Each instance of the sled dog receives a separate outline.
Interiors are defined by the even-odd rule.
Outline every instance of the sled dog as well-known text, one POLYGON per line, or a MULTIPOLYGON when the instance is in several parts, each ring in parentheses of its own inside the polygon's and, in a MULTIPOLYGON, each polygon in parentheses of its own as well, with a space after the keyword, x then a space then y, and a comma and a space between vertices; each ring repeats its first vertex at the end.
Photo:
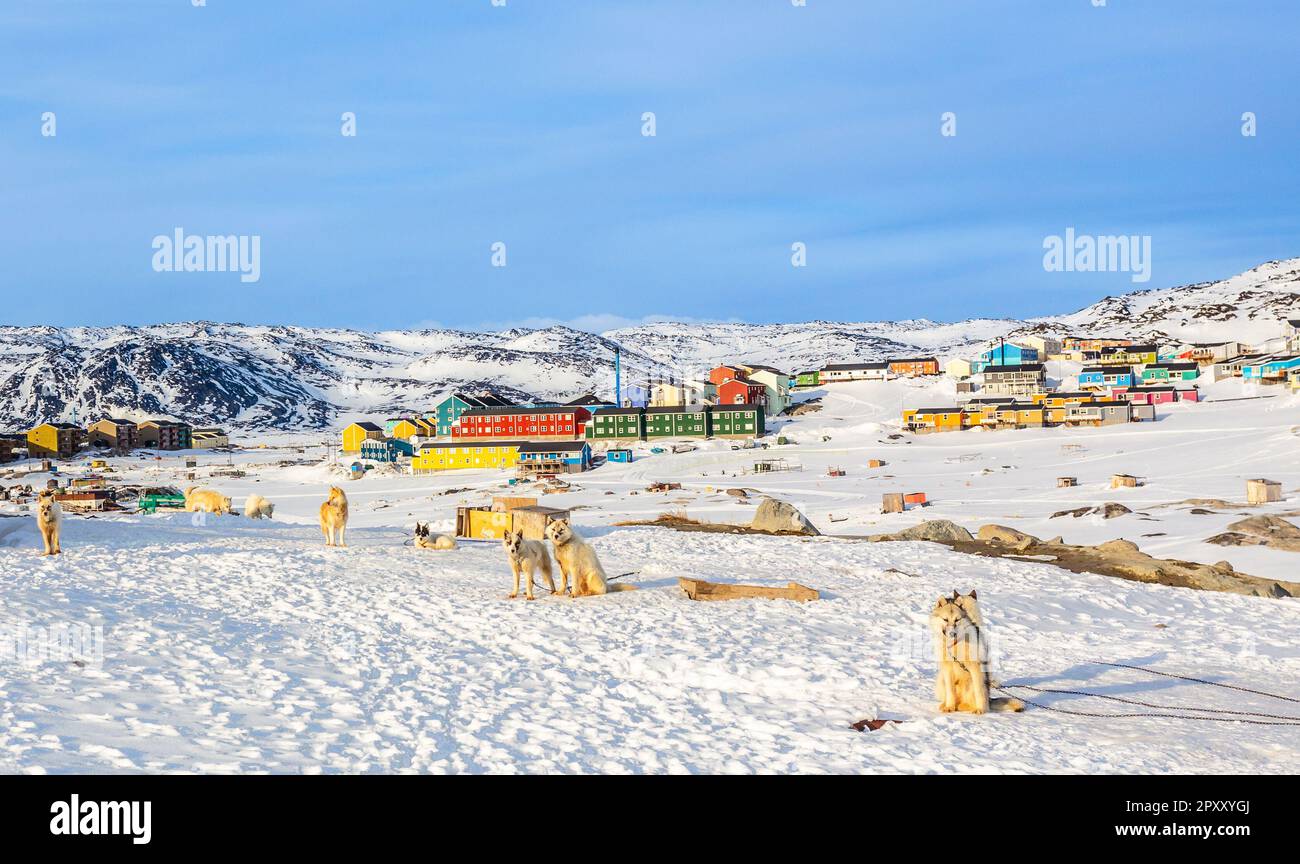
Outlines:
POLYGON ((196 487, 189 487, 184 491, 185 505, 185 510, 189 512, 206 512, 220 515, 230 513, 232 509, 231 499, 213 490, 196 487))
POLYGON ((431 534, 428 523, 417 523, 415 529, 415 547, 424 549, 445 550, 455 549, 457 545, 455 539, 447 534, 431 534))
POLYGON ((38 526, 44 545, 44 554, 48 556, 61 554, 61 533, 62 509, 52 492, 42 491, 38 498, 36 517, 38 526))
POLYGON ((975 591, 963 596, 954 590, 952 597, 940 597, 932 611, 929 621, 939 665, 935 686, 935 693, 941 712, 967 712, 981 714, 991 711, 1022 711, 1024 706, 1019 700, 1008 698, 990 698, 987 641, 975 591))
POLYGON ((544 542, 524 539, 523 530, 512 530, 506 532, 502 539, 502 544, 507 556, 514 578, 514 590, 508 597, 513 600, 518 596, 521 574, 525 579, 525 595, 528 600, 535 599, 533 591, 533 575, 539 571, 552 595, 556 592, 550 555, 544 542))
POLYGON ((625 584, 610 585, 608 578, 595 552, 572 528, 567 520, 560 519, 551 522, 546 529, 546 535, 551 541, 555 557, 562 574, 561 594, 565 591, 571 578, 573 584, 572 597, 601 595, 612 592, 636 590, 636 586, 625 584))
POLYGON ((272 518, 275 505, 258 494, 250 494, 245 502, 244 509, 244 515, 249 518, 257 519, 266 518, 272 518))
POLYGON ((348 518, 348 503, 344 491, 338 487, 330 487, 328 501, 321 504, 319 511, 320 526, 325 539, 326 546, 337 546, 346 548, 345 531, 348 518))

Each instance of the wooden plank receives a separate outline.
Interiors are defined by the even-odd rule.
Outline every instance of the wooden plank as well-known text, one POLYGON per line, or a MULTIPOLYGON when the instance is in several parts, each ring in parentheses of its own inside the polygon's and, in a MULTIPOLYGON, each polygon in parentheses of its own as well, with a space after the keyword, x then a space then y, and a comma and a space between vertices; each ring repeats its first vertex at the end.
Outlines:
POLYGON ((791 581, 786 588, 776 588, 760 586, 708 582, 679 576, 679 585, 691 600, 724 600, 748 598, 785 599, 803 602, 819 599, 818 591, 791 581))

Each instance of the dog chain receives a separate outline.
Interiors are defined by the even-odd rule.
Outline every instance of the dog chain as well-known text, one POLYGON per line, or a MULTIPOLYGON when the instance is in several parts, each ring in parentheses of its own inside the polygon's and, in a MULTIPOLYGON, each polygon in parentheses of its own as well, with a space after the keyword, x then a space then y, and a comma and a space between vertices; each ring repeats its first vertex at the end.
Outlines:
MULTIPOLYGON (((1155 709, 1159 712, 1179 711, 1196 712, 1192 714, 1154 713, 1131 712, 1117 713, 1086 712, 1050 706, 1022 698, 1025 703, 1041 709, 1070 715, 1103 718, 1151 718, 1197 720, 1220 722, 1234 722, 1251 725, 1274 726, 1300 726, 1300 717, 1246 711, 1162 705, 1120 697, 1082 691, 1033 687, 1029 685, 1005 685, 992 688, 1017 699, 1012 689, 1029 690, 1034 692, 1092 697, 1155 709), (1269 718, 1265 719, 1248 719, 1244 718, 1269 718)), ((1129 669, 1210 686, 1220 687, 1300 704, 1300 699, 1234 685, 1165 672, 1135 665, 1094 661, 1099 665, 1129 669)))

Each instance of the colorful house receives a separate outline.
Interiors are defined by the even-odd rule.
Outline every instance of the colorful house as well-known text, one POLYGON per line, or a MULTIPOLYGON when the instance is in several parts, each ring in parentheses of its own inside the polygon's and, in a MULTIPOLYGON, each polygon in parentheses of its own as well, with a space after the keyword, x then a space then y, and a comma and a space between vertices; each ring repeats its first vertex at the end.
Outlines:
POLYGON ((962 358, 955 358, 947 362, 944 367, 945 374, 950 377, 958 379, 964 379, 976 373, 975 365, 972 361, 962 358))
POLYGON ((1157 345, 1152 344, 1107 347, 1093 351, 1085 351, 1082 360, 1100 365, 1131 365, 1154 364, 1159 362, 1157 345))
POLYGON ((1083 367, 1078 376, 1078 385, 1083 388, 1130 387, 1136 382, 1132 367, 1120 365, 1083 367))
POLYGON ((794 387, 810 387, 819 386, 820 382, 819 374, 819 370, 810 370, 799 372, 795 375, 794 387))
POLYGON ((712 433, 709 420, 708 406, 700 405, 687 406, 655 407, 645 409, 645 438, 680 437, 708 438, 712 433))
POLYGON ((719 386, 729 380, 745 376, 746 372, 745 368, 739 365, 721 365, 714 368, 710 371, 708 380, 713 384, 719 386))
POLYGON ((176 450, 190 449, 192 445, 192 426, 183 422, 168 420, 147 420, 138 424, 138 439, 140 447, 149 449, 176 450))
POLYGON ((346 453, 359 453, 363 441, 369 439, 381 439, 385 438, 383 429, 370 421, 360 421, 349 424, 342 430, 342 451, 346 453))
POLYGON ((636 440, 645 438, 644 408, 599 408, 594 411, 591 422, 587 424, 586 435, 587 439, 607 441, 636 440))
POLYGON ((1057 408, 1072 404, 1091 402, 1096 399, 1096 393, 1092 391, 1077 391, 1073 392, 1060 391, 1049 393, 1034 393, 1031 400, 1037 404, 1041 404, 1049 408, 1057 408))
POLYGON ((1181 401, 1192 402, 1199 402, 1199 391, 1194 387, 1187 389, 1178 389, 1171 385, 1164 386, 1134 387, 1116 391, 1116 395, 1122 399, 1133 404, 1146 404, 1153 405, 1168 404, 1181 401))
POLYGON ((826 364, 819 372, 819 380, 821 384, 849 381, 868 380, 887 380, 890 375, 889 362, 856 362, 850 363, 826 364))
POLYGON ((726 438, 750 438, 759 437, 765 434, 765 412, 763 406, 752 404, 747 405, 720 405, 709 407, 708 412, 712 436, 726 438))
POLYGON ((131 421, 117 418, 105 418, 91 424, 87 431, 87 440, 93 445, 111 448, 119 452, 124 453, 134 449, 138 442, 138 425, 131 421))
POLYGON ((30 458, 54 458, 67 459, 75 456, 85 434, 81 428, 73 424, 60 422, 47 422, 33 427, 27 434, 27 447, 30 458))
POLYGON ((432 418, 435 422, 435 434, 439 437, 449 437, 452 433, 452 428, 465 411, 476 408, 488 408, 509 407, 512 403, 493 394, 484 394, 474 395, 461 392, 454 392, 437 404, 432 418))
POLYGON ((412 474, 425 474, 449 470, 480 469, 511 469, 519 462, 519 448, 526 442, 514 441, 468 442, 430 441, 420 445, 411 462, 412 474))
POLYGON ((1030 396, 1045 389, 1046 381, 1046 371, 1043 363, 1029 363, 1023 364, 989 365, 983 369, 983 391, 988 393, 1015 396, 1030 396))
POLYGON ((896 375, 912 377, 941 374, 937 357, 921 357, 919 358, 897 358, 888 360, 888 370, 896 375))
POLYGON ((1141 374, 1141 382, 1178 381, 1194 381, 1199 377, 1200 367, 1197 362, 1167 362, 1148 365, 1143 368, 1141 374))
POLYGON ((522 440, 575 440, 585 437, 585 428, 592 415, 586 408, 561 406, 529 408, 511 407, 473 408, 463 411, 450 430, 450 438, 459 441, 522 440))
POLYGON ((414 457, 414 449, 410 441, 400 438, 387 437, 380 439, 368 438, 361 441, 360 455, 362 459, 386 463, 395 463, 402 457, 414 457))
POLYGON ((1069 426, 1101 426, 1128 423, 1132 418, 1132 406, 1127 402, 1116 400, 1107 400, 1067 406, 1065 410, 1064 423, 1069 426))
POLYGON ((1294 369, 1300 369, 1300 355, 1289 355, 1285 356, 1274 356, 1260 362, 1243 366, 1242 371, 1243 380, 1258 382, 1271 379, 1280 381, 1285 380, 1289 372, 1294 369))
POLYGON ((558 441, 556 442, 526 442, 518 445, 518 463, 520 469, 532 473, 577 473, 587 471, 591 466, 591 447, 584 441, 558 441))
POLYGON ((717 391, 718 405, 744 405, 755 404, 764 406, 765 411, 770 411, 767 406, 767 393, 765 384, 743 377, 726 380, 718 386, 717 391))
POLYGON ((769 415, 777 415, 782 413, 791 405, 790 394, 790 375, 770 366, 751 364, 744 364, 748 379, 762 385, 764 389, 764 398, 762 402, 752 401, 746 404, 762 404, 769 415))
POLYGON ((972 374, 980 372, 989 366, 1021 365, 1039 362, 1041 358, 1038 349, 1009 342, 1002 342, 979 354, 978 360, 971 362, 972 374))
POLYGON ((965 413, 961 407, 939 407, 937 408, 921 408, 904 410, 902 419, 904 426, 915 432, 927 432, 958 431, 966 427, 965 413))
POLYGON ((228 435, 223 429, 215 427, 193 429, 191 435, 191 443, 194 449, 209 449, 226 448, 230 446, 230 440, 228 435))
POLYGON ((606 458, 608 462, 625 464, 634 462, 633 450, 625 448, 616 448, 607 451, 606 458))

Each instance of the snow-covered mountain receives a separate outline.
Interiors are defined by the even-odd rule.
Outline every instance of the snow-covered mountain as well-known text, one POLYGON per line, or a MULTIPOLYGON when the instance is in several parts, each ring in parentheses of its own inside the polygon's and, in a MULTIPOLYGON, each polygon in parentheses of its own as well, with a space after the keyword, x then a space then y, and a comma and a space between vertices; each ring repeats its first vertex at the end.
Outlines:
POLYGON ((1216 339, 1260 341, 1281 335, 1281 319, 1300 317, 1300 259, 1265 264, 1225 281, 1144 291, 1103 300, 1073 314, 1029 320, 979 319, 956 323, 926 321, 845 323, 824 321, 788 324, 656 323, 592 334, 561 326, 482 333, 455 330, 367 331, 230 324, 192 323, 96 328, 0 327, 0 428, 20 429, 43 420, 86 420, 103 416, 169 416, 235 428, 324 429, 352 416, 383 417, 404 409, 428 410, 449 391, 493 389, 505 396, 567 399, 591 391, 608 397, 613 391, 615 349, 621 349, 624 384, 636 386, 662 378, 695 376, 722 361, 751 361, 795 371, 827 363, 919 354, 960 355, 997 336, 1035 331, 1205 341, 1216 339))

